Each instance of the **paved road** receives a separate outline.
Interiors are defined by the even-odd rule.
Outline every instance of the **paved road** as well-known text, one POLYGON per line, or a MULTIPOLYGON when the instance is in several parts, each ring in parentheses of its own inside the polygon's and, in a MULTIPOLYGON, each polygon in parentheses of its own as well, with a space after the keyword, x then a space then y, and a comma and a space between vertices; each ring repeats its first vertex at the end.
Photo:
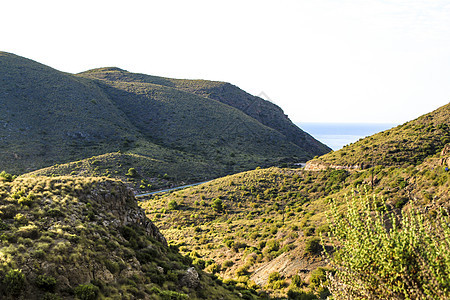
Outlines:
POLYGON ((205 182, 201 182, 187 185, 181 186, 176 187, 162 190, 160 190, 148 193, 143 194, 139 194, 135 195, 136 198, 145 197, 143 196, 148 196, 156 194, 163 193, 167 192, 181 189, 198 185, 209 182, 211 181, 203 181, 205 182))

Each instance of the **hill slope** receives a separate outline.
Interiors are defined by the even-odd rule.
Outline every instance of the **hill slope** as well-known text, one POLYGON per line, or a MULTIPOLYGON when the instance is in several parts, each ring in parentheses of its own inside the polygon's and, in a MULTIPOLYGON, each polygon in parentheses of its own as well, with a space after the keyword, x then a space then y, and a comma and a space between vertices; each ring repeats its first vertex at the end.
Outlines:
POLYGON ((332 152, 308 162, 307 169, 322 168, 326 168, 330 166, 338 166, 362 169, 367 167, 379 165, 388 166, 417 165, 421 163, 428 157, 440 152, 446 143, 450 143, 450 103, 439 108, 434 111, 392 129, 381 132, 344 147, 341 151, 332 152))
POLYGON ((316 153, 324 154, 332 150, 316 140, 311 136, 303 131, 290 121, 281 108, 270 102, 258 97, 249 94, 235 86, 229 83, 203 80, 189 80, 166 78, 141 74, 131 73, 115 68, 104 68, 87 71, 79 75, 110 81, 138 82, 155 84, 173 88, 195 94, 207 98, 219 101, 223 103, 238 109, 265 125, 280 132, 291 142, 301 147, 311 154, 316 153))
MULTIPOLYGON (((274 112, 267 123, 263 117, 255 118, 234 107, 166 82, 171 80, 141 80, 140 78, 158 78, 150 76, 130 73, 116 68, 99 69, 76 75, 64 73, 27 59, 8 53, 0 52, 0 100, 2 104, 0 117, 0 168, 10 172, 21 173, 49 166, 119 151, 138 155, 154 162, 160 161, 169 166, 167 173, 174 178, 186 181, 215 177, 256 167, 272 165, 284 161, 301 161, 326 152, 328 148, 310 138, 297 127, 291 127, 291 131, 304 138, 300 141, 293 142, 292 134, 288 136, 274 126, 266 126, 280 116, 279 108, 271 105, 274 112), (188 170, 196 170, 194 179, 188 170)), ((283 114, 281 123, 290 123, 283 114)), ((237 97, 234 102, 242 101, 237 97)))
MULTIPOLYGON (((450 212, 450 144, 443 145, 449 132, 444 130, 448 121, 448 105, 395 129, 361 140, 353 145, 382 145, 387 136, 392 138, 385 150, 391 145, 414 145, 417 157, 409 151, 399 150, 394 159, 381 150, 373 152, 380 157, 386 156, 387 166, 370 167, 371 156, 359 157, 353 154, 366 167, 362 168, 350 168, 340 160, 327 164, 329 157, 347 158, 340 153, 351 153, 352 145, 308 162, 311 170, 270 168, 254 170, 217 179, 202 185, 151 197, 141 203, 147 214, 162 230, 170 242, 179 245, 181 251, 195 258, 194 262, 209 272, 218 274, 228 281, 235 281, 250 287, 256 285, 278 296, 285 295, 290 290, 302 289, 325 299, 326 294, 314 278, 327 265, 321 254, 319 234, 329 231, 326 214, 329 210, 331 199, 338 205, 346 204, 348 198, 369 195, 376 209, 398 215, 406 208, 413 208, 433 220, 441 209, 450 212), (415 140, 424 140, 423 136, 436 145, 433 151, 428 152, 428 144, 419 144, 415 140), (415 127, 425 120, 433 120, 433 126, 415 127), (416 129, 408 135, 410 128, 416 129)), ((325 246, 331 249, 326 238, 325 246)))
POLYGON ((34 178, 19 178, 11 182, 0 181, 0 230, 1 234, 0 257, 0 272, 2 280, 0 284, 0 296, 12 299, 71 299, 96 299, 100 297, 138 299, 239 299, 243 292, 250 299, 257 299, 248 291, 233 292, 219 285, 208 275, 192 267, 190 258, 180 255, 176 249, 168 246, 164 237, 154 225, 146 218, 144 213, 137 205, 131 191, 121 182, 104 178, 62 177, 36 177, 34 178))
POLYGON ((124 114, 118 110, 102 90, 88 80, 63 73, 35 62, 14 55, 1 52, 0 57, 0 100, 2 104, 0 111, 0 169, 18 173, 94 155, 118 150, 130 141, 135 140, 139 133, 126 118, 124 114))

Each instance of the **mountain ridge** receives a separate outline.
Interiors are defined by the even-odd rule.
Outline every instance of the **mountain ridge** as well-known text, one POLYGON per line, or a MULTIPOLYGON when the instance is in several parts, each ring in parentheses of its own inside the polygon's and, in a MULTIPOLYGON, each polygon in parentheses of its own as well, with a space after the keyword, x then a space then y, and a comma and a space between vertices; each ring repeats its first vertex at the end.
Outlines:
POLYGON ((78 75, 101 79, 112 80, 123 80, 131 82, 137 80, 141 82, 151 83, 179 89, 185 91, 210 99, 213 99, 236 108, 265 125, 282 133, 292 142, 297 145, 311 149, 315 147, 319 148, 321 152, 327 152, 332 150, 324 146, 310 135, 302 131, 293 130, 298 127, 288 119, 281 108, 270 102, 259 97, 251 95, 230 83, 218 81, 178 79, 167 78, 149 75, 133 73, 114 67, 107 68, 99 68, 80 73, 78 75))
MULTIPOLYGON (((191 165, 192 169, 197 169, 198 163, 210 166, 209 170, 205 169, 199 175, 204 178, 211 178, 256 167, 273 165, 286 161, 305 160, 330 149, 318 142, 314 147, 305 142, 303 148, 275 128, 266 125, 239 109, 217 100, 180 88, 170 87, 182 83, 193 85, 197 83, 128 72, 118 68, 105 68, 74 74, 65 73, 28 59, 10 53, 0 52, 1 98, 4 108, 0 112, 0 162, 0 168, 13 173, 23 173, 54 165, 119 151, 137 154, 176 165, 191 165), (106 72, 105 78, 100 75, 106 72)), ((308 136, 297 127, 291 129, 301 135, 308 136)), ((281 115, 276 107, 275 115, 281 115)), ((177 178, 177 173, 168 175, 177 178)), ((287 122, 283 114, 282 122, 287 122)))

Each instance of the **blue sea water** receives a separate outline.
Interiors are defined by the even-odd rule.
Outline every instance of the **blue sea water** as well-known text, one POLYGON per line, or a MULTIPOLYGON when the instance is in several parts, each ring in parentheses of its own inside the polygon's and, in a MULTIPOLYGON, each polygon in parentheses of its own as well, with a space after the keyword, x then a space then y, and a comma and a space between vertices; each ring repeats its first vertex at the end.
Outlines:
POLYGON ((300 127, 304 131, 305 131, 321 142, 327 145, 334 150, 339 150, 344 146, 357 141, 362 138, 366 137, 385 130, 392 128, 400 124, 388 123, 312 123, 297 123, 296 125, 300 127))

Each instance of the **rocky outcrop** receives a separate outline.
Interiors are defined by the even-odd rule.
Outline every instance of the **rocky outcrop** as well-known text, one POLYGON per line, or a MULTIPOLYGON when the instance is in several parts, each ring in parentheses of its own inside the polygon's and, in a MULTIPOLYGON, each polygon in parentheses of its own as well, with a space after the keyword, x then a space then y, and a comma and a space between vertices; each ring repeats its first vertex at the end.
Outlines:
MULTIPOLYGON (((110 218, 102 218, 103 225, 113 225, 117 227, 131 225, 138 225, 145 229, 146 233, 167 247, 167 242, 165 238, 156 226, 147 218, 143 209, 138 206, 133 192, 130 188, 124 185, 119 185, 115 184, 111 181, 105 181, 97 184, 91 193, 86 196, 88 201, 94 204, 103 210, 105 214, 110 213, 118 218, 111 222, 110 218)), ((103 217, 102 213, 99 217, 103 217)))
POLYGON ((197 272, 194 267, 189 267, 191 268, 188 268, 183 276, 180 281, 180 284, 189 288, 197 288, 200 284, 199 274, 197 272))

